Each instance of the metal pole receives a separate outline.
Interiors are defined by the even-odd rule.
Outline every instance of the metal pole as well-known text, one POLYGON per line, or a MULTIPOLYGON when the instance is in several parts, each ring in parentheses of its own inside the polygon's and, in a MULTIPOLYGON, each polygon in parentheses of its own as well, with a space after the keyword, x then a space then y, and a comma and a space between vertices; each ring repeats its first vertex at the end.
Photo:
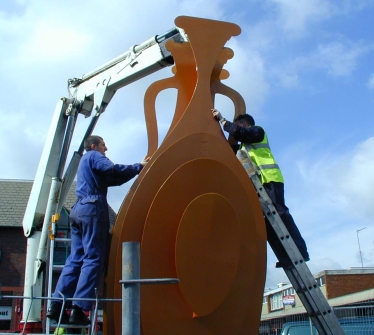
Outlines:
POLYGON ((309 316, 309 320, 310 332, 311 335, 314 335, 313 330, 313 325, 312 320, 309 316))
POLYGON ((356 230, 358 243, 359 249, 360 258, 362 267, 363 269, 362 251, 361 253, 359 238, 359 234, 358 236, 359 231, 366 229, 368 227, 366 227, 356 230))
MULTIPOLYGON (((140 283, 123 286, 122 291, 122 335, 140 335, 140 283)), ((123 280, 140 279, 140 243, 136 242, 124 242, 122 245, 122 276, 123 280)))

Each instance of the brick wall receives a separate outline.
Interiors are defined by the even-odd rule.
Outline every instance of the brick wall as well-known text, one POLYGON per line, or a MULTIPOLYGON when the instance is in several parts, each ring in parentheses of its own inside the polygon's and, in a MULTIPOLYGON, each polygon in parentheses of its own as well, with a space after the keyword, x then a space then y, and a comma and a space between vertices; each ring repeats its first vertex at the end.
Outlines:
POLYGON ((328 299, 329 299, 349 294, 358 292, 369 289, 374 288, 374 274, 352 274, 346 275, 342 274, 338 275, 330 275, 332 274, 326 276, 326 295, 328 299))
POLYGON ((23 233, 23 229, 20 227, 0 227, 0 248, 1 252, 0 269, 0 283, 3 288, 7 287, 8 288, 13 287, 12 291, 23 291, 26 253, 27 240, 23 233))

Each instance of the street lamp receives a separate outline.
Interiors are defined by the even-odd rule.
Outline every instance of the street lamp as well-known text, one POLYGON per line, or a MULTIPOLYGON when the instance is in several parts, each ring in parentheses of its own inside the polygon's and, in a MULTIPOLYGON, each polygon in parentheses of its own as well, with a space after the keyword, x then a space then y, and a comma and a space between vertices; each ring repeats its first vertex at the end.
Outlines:
POLYGON ((362 267, 363 268, 362 253, 360 247, 359 237, 358 233, 363 230, 367 228, 368 227, 366 227, 356 230, 358 243, 360 256, 362 267))

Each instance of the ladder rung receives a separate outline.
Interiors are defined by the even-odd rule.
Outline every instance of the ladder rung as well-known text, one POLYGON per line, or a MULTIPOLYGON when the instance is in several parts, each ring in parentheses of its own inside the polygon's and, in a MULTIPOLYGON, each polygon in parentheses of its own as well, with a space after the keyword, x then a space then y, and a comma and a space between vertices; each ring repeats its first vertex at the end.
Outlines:
POLYGON ((71 239, 69 238, 55 238, 54 241, 57 242, 71 242, 71 239))
POLYGON ((53 270, 58 271, 62 271, 62 270, 64 266, 65 265, 53 265, 53 270))

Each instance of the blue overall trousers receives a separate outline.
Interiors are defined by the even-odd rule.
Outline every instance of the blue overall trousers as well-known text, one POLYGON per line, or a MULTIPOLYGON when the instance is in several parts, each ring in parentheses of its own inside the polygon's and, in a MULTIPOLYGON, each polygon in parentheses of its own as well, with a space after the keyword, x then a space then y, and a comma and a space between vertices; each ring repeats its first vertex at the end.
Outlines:
POLYGON ((53 297, 62 297, 60 291, 66 298, 74 298, 73 303, 86 311, 92 310, 94 305, 93 301, 80 300, 86 298, 95 298, 95 288, 98 288, 99 282, 102 275, 106 259, 107 245, 109 238, 109 217, 108 206, 106 198, 108 186, 120 185, 131 179, 143 169, 141 164, 126 165, 114 164, 104 155, 97 151, 91 149, 82 158, 78 168, 76 192, 78 199, 71 210, 70 216, 71 238, 71 254, 67 259, 55 289, 53 297))
MULTIPOLYGON (((278 213, 291 236, 299 250, 304 260, 309 261, 309 256, 306 244, 298 228, 295 223, 293 218, 290 213, 288 208, 285 204, 284 193, 284 184, 277 182, 271 182, 269 183, 264 183, 263 185, 268 195, 272 201, 278 213)), ((288 262, 288 257, 285 251, 271 225, 265 216, 266 227, 267 229, 267 239, 279 261, 282 262, 288 262)))

